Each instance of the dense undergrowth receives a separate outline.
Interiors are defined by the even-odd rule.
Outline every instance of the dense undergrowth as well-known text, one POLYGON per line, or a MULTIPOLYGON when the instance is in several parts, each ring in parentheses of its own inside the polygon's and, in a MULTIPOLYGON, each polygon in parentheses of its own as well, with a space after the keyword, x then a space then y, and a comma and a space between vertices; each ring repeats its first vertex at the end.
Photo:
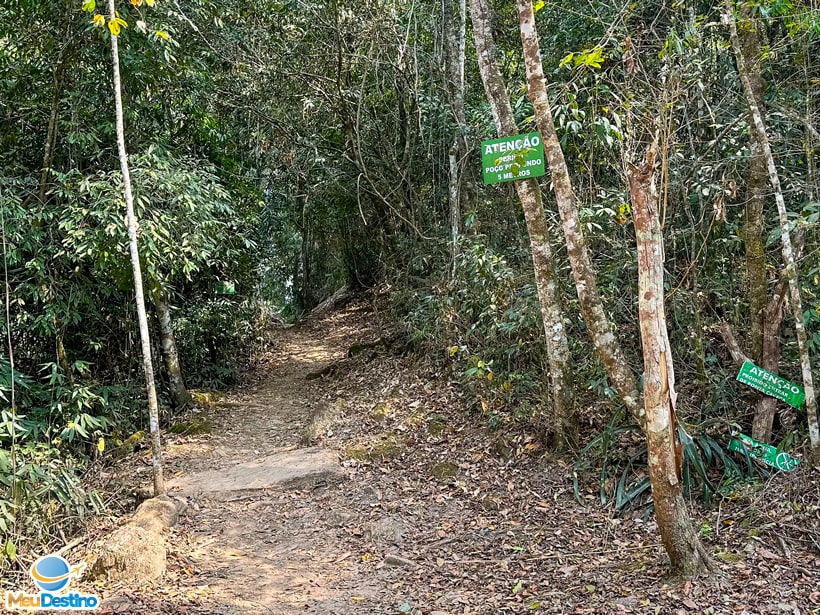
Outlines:
MULTIPOLYGON (((57 363, 45 363, 34 375, 15 370, 13 380, 9 361, 0 363, 0 394, 8 405, 0 415, 0 538, 2 542, 1 571, 14 564, 18 552, 30 554, 61 548, 96 515, 119 511, 122 505, 115 492, 93 488, 104 469, 142 445, 148 429, 143 381, 135 365, 127 374, 102 371, 92 363, 76 360, 70 365, 71 373, 67 375, 57 363)), ((223 390, 237 383, 266 338, 270 315, 260 302, 213 298, 181 309, 175 323, 178 344, 184 371, 192 388, 223 390)), ((162 425, 172 425, 175 415, 165 389, 161 387, 162 425)), ((155 365, 162 366, 162 357, 154 356, 155 365)), ((159 369, 161 385, 167 376, 159 369)))
MULTIPOLYGON (((546 351, 536 293, 528 266, 528 254, 522 250, 501 252, 488 247, 485 237, 464 237, 451 275, 426 288, 395 293, 392 301, 404 335, 417 355, 460 383, 474 416, 490 430, 502 430, 518 423, 538 427, 547 443, 546 430, 551 421, 546 351)), ((744 453, 729 451, 729 443, 739 432, 749 430, 751 414, 745 409, 752 395, 731 383, 734 377, 732 362, 718 340, 705 339, 705 349, 684 342, 691 329, 692 311, 676 300, 671 302, 676 318, 690 321, 688 328, 670 330, 670 335, 682 349, 678 369, 692 377, 679 380, 679 438, 683 446, 683 482, 686 495, 707 507, 738 489, 767 479, 774 471, 744 453), (698 361, 709 366, 707 374, 698 361)), ((583 322, 568 320, 565 324, 572 334, 573 371, 583 446, 571 453, 576 498, 594 488, 600 505, 612 505, 617 515, 637 508, 652 511, 645 438, 618 401, 591 346, 584 338, 583 322)), ((783 422, 774 439, 779 451, 799 451, 806 435, 802 427, 795 428, 788 409, 783 409, 783 422)), ((636 332, 627 323, 625 340, 635 362, 640 353, 636 332)))

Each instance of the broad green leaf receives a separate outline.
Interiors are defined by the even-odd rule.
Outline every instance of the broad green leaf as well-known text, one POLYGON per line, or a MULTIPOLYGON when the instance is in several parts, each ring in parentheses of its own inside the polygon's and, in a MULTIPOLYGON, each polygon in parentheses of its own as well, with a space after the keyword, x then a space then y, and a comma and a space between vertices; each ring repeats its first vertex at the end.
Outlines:
POLYGON ((86 0, 82 6, 82 10, 89 13, 93 13, 95 11, 96 7, 96 0, 86 0))
POLYGON ((545 5, 545 4, 544 0, 537 0, 533 5, 533 9, 534 13, 536 13, 542 9, 545 5))
POLYGON ((17 549, 15 543, 8 539, 4 547, 4 551, 11 562, 15 561, 17 556, 17 549))

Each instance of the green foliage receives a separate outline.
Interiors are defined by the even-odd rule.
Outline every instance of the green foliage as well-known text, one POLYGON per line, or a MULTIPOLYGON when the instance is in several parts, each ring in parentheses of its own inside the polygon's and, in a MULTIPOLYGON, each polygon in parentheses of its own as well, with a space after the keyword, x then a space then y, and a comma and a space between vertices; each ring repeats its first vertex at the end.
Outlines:
MULTIPOLYGON (((140 226, 141 254, 149 281, 164 288, 173 282, 190 281, 193 275, 206 269, 224 270, 238 255, 238 248, 251 249, 254 243, 238 237, 229 195, 214 173, 214 168, 188 157, 180 158, 153 146, 146 153, 133 158, 132 177, 135 187, 135 207, 140 226)), ((65 234, 63 249, 56 255, 84 259, 100 274, 111 276, 121 288, 131 286, 126 227, 122 222, 122 184, 119 172, 101 172, 85 177, 73 170, 65 174, 57 174, 58 185, 53 194, 69 205, 60 213, 59 227, 65 234)))
MULTIPOLYGON (((443 82, 440 6, 401 0, 379 8, 362 0, 328 4, 190 1, 158 11, 121 3, 122 20, 130 26, 120 45, 127 125, 147 291, 161 291, 169 299, 186 379, 192 385, 218 388, 234 384, 265 336, 264 314, 275 312, 293 320, 341 286, 389 288, 405 332, 417 349, 452 371, 492 426, 546 405, 547 364, 525 223, 509 189, 479 186, 475 143, 496 133, 469 41, 466 73, 465 180, 460 197, 467 228, 454 257, 450 255, 447 203, 448 153, 455 131, 452 84, 443 82), (236 298, 214 297, 217 280, 236 281, 236 298)), ((715 6, 672 3, 597 4, 594 11, 572 11, 540 0, 535 4, 557 133, 573 183, 604 306, 636 375, 640 370, 635 294, 637 266, 623 162, 639 151, 640 129, 659 129, 663 152, 658 183, 664 222, 668 322, 682 399, 708 416, 747 422, 723 344, 706 334, 714 322, 729 321, 744 344, 751 319, 746 293, 743 213, 750 148, 746 108, 715 6)), ((7 402, 0 402, 0 442, 13 436, 30 448, 20 463, 46 465, 56 474, 94 458, 96 438, 141 428, 133 294, 114 141, 107 29, 90 21, 102 4, 76 0, 71 11, 59 3, 9 0, 0 4, 0 204, 7 244, 5 263, 11 291, 10 320, 0 325, 15 347, 18 416, 13 423, 7 402)), ((805 321, 814 360, 820 360, 820 269, 817 258, 816 147, 813 89, 820 77, 813 53, 820 29, 817 11, 789 0, 760 0, 750 4, 765 43, 759 55, 775 157, 794 225, 809 228, 800 275, 807 302, 805 321)), ((554 264, 565 307, 581 422, 596 433, 581 458, 580 473, 596 470, 608 501, 623 509, 647 496, 641 444, 634 431, 614 422, 604 429, 591 407, 611 412, 613 389, 589 346, 561 241, 555 236, 554 264), (583 394, 604 402, 589 405, 583 394)), ((750 470, 724 451, 725 434, 699 426, 685 442, 687 484, 707 500, 739 470, 750 470)), ((533 128, 533 109, 527 97, 515 11, 496 3, 498 56, 521 133, 533 128)), ((782 267, 775 216, 767 208, 765 262, 772 279, 782 267)), ((780 338, 784 370, 796 371, 794 328, 786 324, 780 338)), ((542 183, 548 220, 558 226, 546 178, 542 183)), ((0 363, 0 386, 8 399, 9 370, 0 363)))
POLYGON ((544 357, 541 322, 534 285, 526 274, 518 274, 505 258, 488 249, 479 238, 464 239, 457 259, 454 278, 435 287, 432 294, 416 296, 412 299, 417 307, 409 312, 403 322, 409 340, 427 353, 434 353, 449 364, 465 388, 469 391, 494 426, 504 415, 527 416, 537 407, 543 384, 538 372, 544 357))
POLYGON ((188 384, 195 387, 210 389, 223 389, 236 383, 249 360, 266 340, 265 333, 266 329, 260 306, 251 301, 239 301, 222 297, 214 297, 197 303, 183 310, 174 322, 175 334, 188 384))
POLYGON ((0 572, 14 560, 17 549, 28 551, 52 534, 54 525, 59 523, 62 532, 67 534, 76 530, 89 516, 99 514, 106 508, 99 492, 87 491, 83 485, 82 477, 84 463, 48 444, 23 438, 15 450, 14 461, 8 451, 0 449, 0 540, 8 546, 13 535, 16 540, 11 550, 7 549, 5 553, 7 560, 0 556, 0 572), (25 520, 25 527, 18 525, 18 520, 25 520))
MULTIPOLYGON (((598 496, 601 506, 611 503, 618 513, 651 503, 645 439, 636 424, 624 423, 624 412, 614 413, 604 430, 583 448, 573 468, 573 480, 575 496, 579 503, 584 504, 582 483, 597 483, 598 496)), ((702 504, 709 507, 716 495, 725 495, 740 483, 754 482, 769 472, 759 464, 753 464, 747 454, 739 455, 727 450, 731 434, 716 421, 706 421, 699 425, 678 426, 678 437, 683 449, 682 483, 685 497, 698 493, 702 504)))

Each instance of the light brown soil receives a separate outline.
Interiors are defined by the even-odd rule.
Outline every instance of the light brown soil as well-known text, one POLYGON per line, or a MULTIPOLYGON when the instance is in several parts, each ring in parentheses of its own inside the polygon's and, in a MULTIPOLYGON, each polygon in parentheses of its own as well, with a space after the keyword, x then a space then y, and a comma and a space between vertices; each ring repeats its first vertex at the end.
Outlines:
POLYGON ((225 468, 264 457, 285 447, 323 446, 336 452, 348 479, 297 490, 255 491, 218 499, 199 494, 169 538, 169 568, 165 577, 152 586, 135 587, 107 584, 93 589, 106 597, 104 613, 189 614, 383 614, 448 615, 534 613, 787 613, 802 615, 820 613, 820 559, 819 555, 820 481, 810 470, 773 476, 769 485, 739 491, 710 510, 694 509, 693 516, 708 549, 717 559, 725 578, 674 585, 665 580, 667 565, 654 522, 641 511, 619 517, 597 505, 597 491, 588 490, 583 508, 573 498, 571 466, 546 455, 531 424, 510 422, 501 431, 488 431, 486 416, 468 412, 458 386, 448 381, 431 361, 420 364, 376 349, 349 360, 344 356, 351 343, 373 341, 383 336, 365 305, 358 306, 276 333, 276 344, 254 382, 204 411, 217 426, 212 434, 169 438, 166 458, 170 474, 225 468), (336 362, 337 367, 325 377, 309 380, 305 376, 336 362))

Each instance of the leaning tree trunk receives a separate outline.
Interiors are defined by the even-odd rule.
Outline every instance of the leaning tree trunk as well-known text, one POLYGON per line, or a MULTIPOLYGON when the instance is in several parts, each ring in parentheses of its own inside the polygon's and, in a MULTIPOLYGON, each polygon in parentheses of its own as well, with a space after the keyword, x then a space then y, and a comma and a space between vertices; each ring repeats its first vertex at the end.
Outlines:
POLYGON ((150 294, 160 327, 161 347, 166 369, 168 373, 169 385, 173 407, 178 410, 185 408, 191 402, 191 397, 185 385, 182 373, 173 330, 170 308, 166 298, 161 290, 156 290, 150 294))
POLYGON ((739 75, 753 122, 752 127, 761 146, 767 165, 769 180, 773 190, 778 212, 783 258, 789 285, 792 312, 800 357, 805 395, 805 404, 811 445, 813 465, 820 467, 820 422, 818 418, 809 351, 803 317, 802 301, 798 281, 798 274, 791 239, 788 216, 776 166, 769 142, 764 120, 756 99, 737 29, 732 9, 732 0, 725 0, 724 19, 729 24, 732 44, 735 53, 739 75))
MULTIPOLYGON (((146 311, 137 235, 137 224, 134 208, 133 199, 125 140, 118 47, 118 37, 112 33, 111 39, 117 139, 118 150, 123 180, 123 186, 126 208, 130 253, 133 271, 138 319, 143 357, 143 362, 148 400, 148 409, 153 458, 153 479, 155 496, 165 493, 163 474, 162 457, 157 398, 155 385, 147 315, 146 311)), ((115 0, 109 0, 109 20, 113 21, 116 17, 115 0)))
POLYGON ((645 420, 635 379, 607 318, 597 286, 597 276, 591 262, 582 231, 576 199, 562 149, 556 133, 548 98, 532 4, 532 0, 517 0, 521 35, 527 78, 528 94, 533 105, 536 122, 541 135, 546 159, 549 166, 569 259, 575 281, 581 312, 592 342, 609 378, 622 400, 642 428, 645 420))
POLYGON ((676 398, 673 363, 666 326, 663 283, 664 257, 663 239, 659 219, 654 167, 655 144, 649 149, 646 159, 639 167, 628 165, 628 175, 637 245, 638 267, 638 304, 644 365, 644 400, 648 454, 648 467, 658 528, 665 548, 670 558, 672 576, 687 579, 712 572, 714 565, 695 531, 688 513, 681 482, 682 446, 678 439, 675 412, 676 398))
MULTIPOLYGON (((572 385, 569 368, 570 356, 563 320, 563 314, 556 288, 549 234, 538 184, 534 179, 515 181, 515 187, 523 208, 529 236, 536 283, 549 358, 551 390, 555 419, 552 426, 556 445, 560 448, 573 445, 577 437, 577 426, 572 385)), ((491 27, 489 6, 486 0, 471 0, 471 17, 480 73, 492 111, 499 136, 513 135, 518 132, 506 87, 496 61, 496 50, 491 27)))

